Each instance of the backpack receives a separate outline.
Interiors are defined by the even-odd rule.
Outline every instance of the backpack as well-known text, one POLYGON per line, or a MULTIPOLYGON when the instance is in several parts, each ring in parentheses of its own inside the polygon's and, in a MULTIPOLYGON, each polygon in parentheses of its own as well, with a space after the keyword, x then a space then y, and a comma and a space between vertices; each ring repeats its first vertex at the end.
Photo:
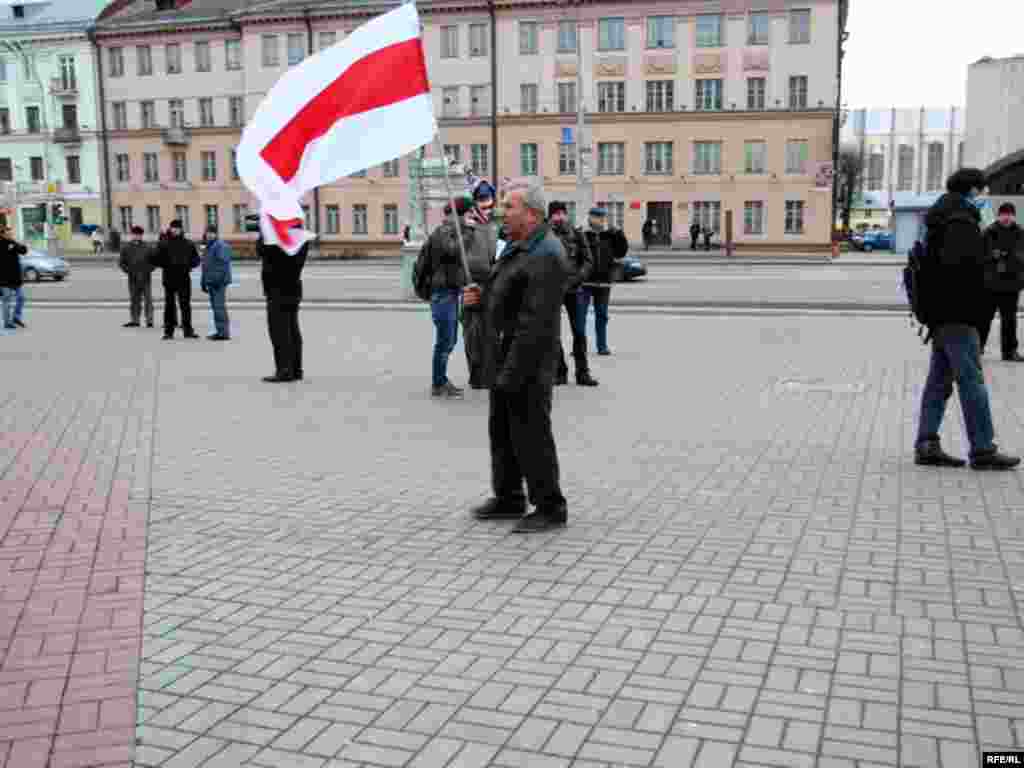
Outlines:
POLYGON ((422 301, 431 301, 432 293, 433 262, 429 247, 430 243, 429 239, 421 248, 413 267, 412 282, 415 295, 422 301))

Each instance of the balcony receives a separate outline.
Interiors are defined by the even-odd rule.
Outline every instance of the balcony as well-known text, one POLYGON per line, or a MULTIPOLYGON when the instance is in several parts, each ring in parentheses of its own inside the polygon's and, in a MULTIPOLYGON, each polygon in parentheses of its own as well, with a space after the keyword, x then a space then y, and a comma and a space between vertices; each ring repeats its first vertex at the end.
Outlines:
POLYGON ((187 130, 183 127, 172 127, 163 130, 163 140, 166 145, 171 146, 188 146, 190 143, 190 136, 187 130))
POLYGON ((50 93, 55 96, 61 98, 68 98, 70 99, 77 98, 78 94, 77 82, 75 78, 67 78, 57 77, 51 79, 50 88, 50 93))
POLYGON ((78 126, 65 126, 54 129, 52 140, 57 144, 71 145, 80 144, 82 140, 78 126))

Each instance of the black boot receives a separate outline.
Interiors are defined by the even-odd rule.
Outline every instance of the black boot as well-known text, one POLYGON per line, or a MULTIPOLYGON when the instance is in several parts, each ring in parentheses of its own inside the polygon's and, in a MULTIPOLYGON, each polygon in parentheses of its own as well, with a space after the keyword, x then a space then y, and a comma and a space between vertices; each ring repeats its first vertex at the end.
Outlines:
POLYGON ((555 386, 562 386, 568 384, 568 370, 564 371, 559 371, 556 375, 554 382, 555 386))
POLYGON ((993 447, 992 451, 976 454, 971 457, 970 467, 975 470, 986 470, 993 471, 1008 470, 1016 468, 1020 463, 1020 458, 1008 456, 999 452, 997 448, 993 447))
POLYGON ((511 500, 492 498, 482 504, 471 509, 472 516, 479 520, 518 519, 524 516, 526 512, 526 504, 525 499, 519 500, 511 500))
POLYGON ((589 371, 584 370, 582 371, 578 371, 576 375, 576 384, 579 386, 585 386, 589 387, 598 386, 599 382, 590 375, 589 371))
POLYGON ((949 467, 963 467, 967 463, 963 460, 945 453, 941 448, 940 443, 936 440, 921 443, 915 450, 915 464, 922 466, 949 467))

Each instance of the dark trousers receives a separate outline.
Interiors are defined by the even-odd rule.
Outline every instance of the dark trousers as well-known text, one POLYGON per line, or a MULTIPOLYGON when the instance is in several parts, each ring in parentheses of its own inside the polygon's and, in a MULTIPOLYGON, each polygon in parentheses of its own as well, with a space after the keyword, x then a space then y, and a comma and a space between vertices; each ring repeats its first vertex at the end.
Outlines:
POLYGON ((192 322, 191 303, 191 280, 187 277, 183 280, 164 284, 165 299, 164 312, 164 329, 166 334, 172 334, 177 325, 177 308, 180 307, 181 315, 181 326, 186 334, 194 333, 192 322))
POLYGON ((491 388, 489 405, 489 432, 492 468, 492 483, 494 494, 498 499, 514 504, 522 504, 525 500, 523 484, 525 478, 529 501, 542 512, 558 509, 566 503, 559 485, 559 467, 551 423, 552 393, 551 383, 527 383, 520 391, 509 393, 491 388))
POLYGON ((496 337, 490 324, 487 312, 482 307, 478 308, 463 307, 464 348, 468 366, 470 386, 492 386, 495 377, 494 352, 496 345, 496 337))
POLYGON ((695 235, 691 234, 691 250, 697 250, 699 235, 695 235))
MULTIPOLYGON (((565 294, 563 305, 568 316, 572 337, 572 355, 574 360, 576 375, 579 376, 589 372, 587 356, 587 345, 585 333, 585 326, 581 326, 578 321, 579 313, 579 295, 578 290, 565 294)), ((568 368, 561 337, 559 343, 559 361, 557 373, 560 378, 566 378, 568 374, 568 368)))
POLYGON ((1020 291, 994 293, 990 295, 991 300, 983 322, 979 330, 981 347, 981 351, 984 352, 994 317, 997 311, 1000 317, 1000 327, 1001 357, 1006 358, 1012 357, 1018 351, 1017 319, 1020 291))
POLYGON ((302 338, 298 320, 299 304, 294 302, 286 303, 267 300, 268 330, 273 349, 275 364, 275 374, 298 375, 303 372, 302 357, 302 338))
POLYGON ((154 311, 152 293, 152 283, 150 274, 130 273, 128 277, 130 294, 130 316, 132 322, 138 323, 144 307, 146 322, 151 325, 154 319, 154 311))

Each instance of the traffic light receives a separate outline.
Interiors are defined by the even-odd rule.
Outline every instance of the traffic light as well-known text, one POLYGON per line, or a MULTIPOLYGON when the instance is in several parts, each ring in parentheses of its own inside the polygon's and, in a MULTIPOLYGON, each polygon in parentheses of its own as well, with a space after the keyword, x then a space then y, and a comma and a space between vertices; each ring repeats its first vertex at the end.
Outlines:
POLYGON ((57 202, 52 205, 52 221, 54 225, 58 225, 64 223, 64 204, 61 202, 57 202))

